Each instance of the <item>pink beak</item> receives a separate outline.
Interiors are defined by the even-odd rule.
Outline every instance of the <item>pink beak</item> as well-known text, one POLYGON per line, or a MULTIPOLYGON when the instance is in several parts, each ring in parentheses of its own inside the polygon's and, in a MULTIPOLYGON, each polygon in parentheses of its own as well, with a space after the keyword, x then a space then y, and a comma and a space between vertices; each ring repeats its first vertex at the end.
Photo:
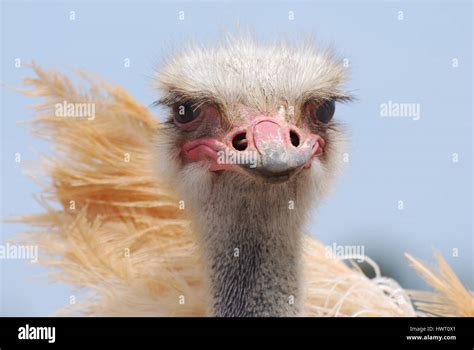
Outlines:
POLYGON ((188 161, 210 160, 210 171, 228 170, 242 172, 258 175, 270 182, 282 182, 287 180, 293 175, 305 168, 309 168, 313 158, 322 155, 325 143, 322 137, 307 130, 302 130, 281 119, 261 115, 248 118, 241 125, 222 137, 203 138, 187 142, 182 147, 182 153, 188 161), (221 159, 253 159, 254 162, 235 163, 223 161, 221 159), (221 157, 225 153, 234 155, 234 157, 221 157))

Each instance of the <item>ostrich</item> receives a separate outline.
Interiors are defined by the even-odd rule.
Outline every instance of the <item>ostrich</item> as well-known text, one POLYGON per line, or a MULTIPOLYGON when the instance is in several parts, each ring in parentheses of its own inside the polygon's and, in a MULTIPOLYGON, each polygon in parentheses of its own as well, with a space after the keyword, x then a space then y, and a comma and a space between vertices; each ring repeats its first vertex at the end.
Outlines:
POLYGON ((214 48, 192 47, 169 59, 157 73, 156 84, 162 96, 156 103, 169 109, 169 116, 156 141, 156 152, 159 164, 167 164, 159 170, 175 183, 183 202, 191 217, 206 266, 213 316, 225 317, 294 316, 299 315, 302 296, 301 264, 303 228, 312 204, 319 202, 330 187, 341 162, 344 142, 343 133, 333 118, 336 102, 350 100, 350 95, 342 90, 346 69, 327 51, 321 51, 312 44, 293 45, 288 43, 260 44, 253 40, 234 39, 214 48))
POLYGON ((310 45, 260 45, 251 40, 234 40, 215 49, 193 47, 171 58, 159 71, 156 81, 163 97, 157 101, 169 108, 168 120, 161 125, 148 108, 137 102, 121 87, 90 78, 90 90, 76 89, 68 76, 33 65, 36 77, 25 79, 25 95, 44 98, 34 108, 38 112, 31 131, 54 143, 55 154, 43 164, 53 186, 45 186, 44 196, 62 206, 58 211, 44 201, 45 213, 24 216, 15 221, 39 228, 17 239, 22 245, 41 247, 40 261, 59 270, 55 279, 69 283, 87 292, 83 302, 57 310, 63 315, 116 316, 204 316, 292 316, 302 314, 313 316, 466 316, 473 310, 471 297, 441 256, 437 256, 440 272, 433 271, 412 257, 407 256, 415 268, 439 293, 414 293, 411 299, 396 282, 380 275, 377 266, 374 280, 338 261, 324 256, 324 248, 314 239, 302 234, 311 204, 318 204, 331 186, 340 166, 344 149, 343 132, 333 120, 336 102, 350 100, 350 95, 342 91, 345 70, 330 54, 310 45), (98 113, 97 119, 84 121, 78 118, 58 118, 56 106, 65 101, 95 103, 98 113), (179 214, 173 183, 181 194, 180 208, 184 204, 191 217, 179 214), (195 255, 195 242, 203 252, 195 255), (152 167, 161 172, 154 177, 152 167), (209 279, 203 283, 204 273, 209 279))

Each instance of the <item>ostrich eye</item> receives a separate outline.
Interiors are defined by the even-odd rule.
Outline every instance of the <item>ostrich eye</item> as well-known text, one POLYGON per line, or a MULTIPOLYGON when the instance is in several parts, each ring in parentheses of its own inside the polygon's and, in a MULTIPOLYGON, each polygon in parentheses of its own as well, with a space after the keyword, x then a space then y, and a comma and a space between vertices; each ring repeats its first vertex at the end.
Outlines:
POLYGON ((335 101, 331 100, 323 102, 322 104, 317 104, 314 102, 309 102, 306 108, 310 116, 313 121, 318 121, 325 124, 329 123, 333 116, 335 112, 335 101))
POLYGON ((326 101, 319 107, 316 114, 319 121, 323 123, 328 123, 332 118, 335 112, 335 102, 333 101, 326 101))
POLYGON ((185 104, 180 104, 175 106, 174 117, 176 122, 180 124, 185 124, 189 123, 194 120, 198 117, 200 113, 200 109, 198 108, 194 108, 192 104, 190 103, 183 103, 185 104))

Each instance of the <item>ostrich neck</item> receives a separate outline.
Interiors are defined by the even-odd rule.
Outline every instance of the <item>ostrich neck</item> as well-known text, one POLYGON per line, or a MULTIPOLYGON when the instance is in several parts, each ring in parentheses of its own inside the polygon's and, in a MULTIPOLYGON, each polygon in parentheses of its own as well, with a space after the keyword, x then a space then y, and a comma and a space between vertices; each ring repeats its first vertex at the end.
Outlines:
POLYGON ((208 270, 214 316, 292 316, 299 314, 300 294, 300 269, 302 212, 297 207, 296 188, 292 191, 290 186, 282 185, 274 186, 269 185, 260 187, 224 189, 217 187, 207 203, 200 208, 200 215, 195 219, 208 270))

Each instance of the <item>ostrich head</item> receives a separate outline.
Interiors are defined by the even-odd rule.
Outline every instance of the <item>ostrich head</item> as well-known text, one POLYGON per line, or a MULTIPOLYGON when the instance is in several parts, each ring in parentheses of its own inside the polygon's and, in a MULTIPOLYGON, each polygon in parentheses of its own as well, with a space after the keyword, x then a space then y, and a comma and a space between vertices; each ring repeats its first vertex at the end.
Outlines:
POLYGON ((192 47, 171 58, 158 73, 157 84, 162 93, 159 103, 169 107, 169 117, 159 134, 157 151, 159 164, 175 183, 187 209, 190 213, 206 263, 210 286, 212 311, 216 316, 276 316, 297 315, 301 301, 300 254, 301 230, 311 203, 320 199, 330 184, 342 159, 342 134, 333 118, 336 103, 351 98, 341 88, 346 70, 327 53, 309 44, 295 46, 287 44, 260 45, 252 40, 231 40, 224 45, 214 48, 192 47))

